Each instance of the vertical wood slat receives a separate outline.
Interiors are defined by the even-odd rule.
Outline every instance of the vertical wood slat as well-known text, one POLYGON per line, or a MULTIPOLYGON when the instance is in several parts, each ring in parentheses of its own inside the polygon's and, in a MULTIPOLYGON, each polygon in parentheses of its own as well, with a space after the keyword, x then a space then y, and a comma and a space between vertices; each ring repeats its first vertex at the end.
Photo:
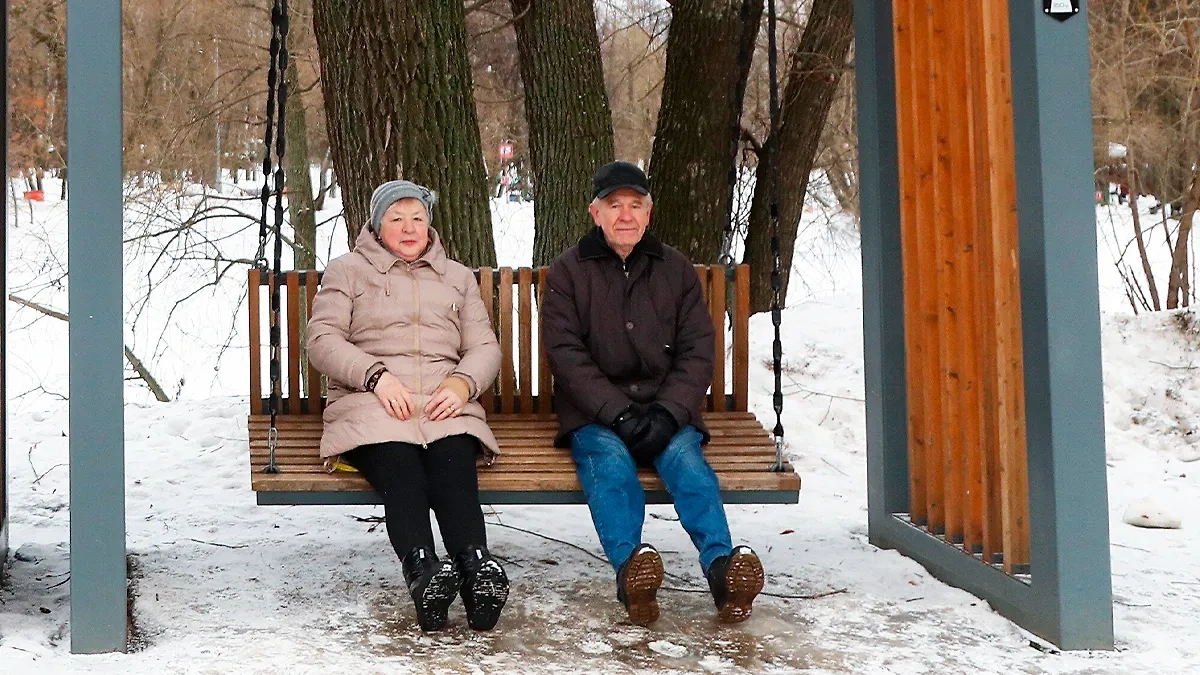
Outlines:
POLYGON ((286 409, 294 413, 300 411, 300 363, 299 296, 299 273, 294 271, 285 272, 287 291, 287 298, 288 350, 286 355, 288 378, 288 400, 286 409))
POLYGON ((916 117, 919 103, 914 89, 916 41, 914 28, 916 21, 916 0, 894 0, 894 22, 897 111, 897 140, 898 144, 902 265, 903 270, 906 355, 906 385, 908 404, 910 515, 914 523, 924 526, 929 523, 926 489, 926 456, 932 446, 923 391, 927 386, 922 374, 932 343, 923 337, 926 325, 920 319, 922 293, 928 293, 928 278, 924 278, 929 261, 922 261, 920 240, 922 229, 917 214, 917 193, 921 176, 917 159, 916 117))
POLYGON ((997 397, 1001 519, 1001 537, 1004 571, 1012 573, 1015 565, 1027 565, 1030 559, 1026 446, 1020 287, 1016 210, 1015 147, 1013 128, 1008 8, 997 3, 988 3, 984 8, 986 82, 989 116, 989 144, 993 150, 994 165, 989 173, 990 181, 994 266, 995 309, 997 317, 997 358, 998 380, 997 397))
MULTIPOLYGON (((323 409, 321 381, 321 373, 312 365, 311 360, 307 360, 308 367, 307 409, 308 413, 321 413, 323 409)), ((309 270, 305 273, 306 283, 306 317, 311 320, 313 303, 318 290, 318 272, 314 270, 309 270)), ((306 352, 307 345, 302 346, 306 352)))
POLYGON ((547 290, 546 283, 547 267, 540 267, 537 271, 537 287, 538 329, 538 360, 539 364, 538 379, 538 412, 544 414, 552 413, 552 394, 553 390, 552 375, 550 370, 548 356, 545 348, 544 323, 541 319, 542 315, 541 308, 547 290))
MULTIPOLYGON (((479 267, 478 276, 478 283, 482 300, 490 322, 494 330, 496 326, 494 311, 493 267, 479 267)), ((480 403, 488 413, 494 412, 494 392, 495 382, 480 393, 480 403)))
MULTIPOLYGON (((709 297, 709 291, 708 276, 709 270, 707 265, 695 264, 694 268, 697 274, 702 293, 707 305, 709 297)), ((707 395, 703 404, 705 411, 713 411, 713 400, 716 394, 714 389, 707 395)))
POLYGON ((735 272, 735 308, 733 322, 733 375, 734 411, 748 411, 749 328, 749 309, 750 305, 749 280, 749 267, 745 265, 738 265, 735 272))
POLYGON ((520 398, 520 411, 525 414, 533 410, 532 385, 532 282, 533 276, 532 269, 525 267, 518 269, 518 307, 520 374, 519 384, 520 398))
POLYGON ((510 413, 514 411, 514 368, 512 347, 513 333, 513 301, 512 297, 513 279, 513 271, 511 267, 504 267, 499 270, 499 283, 496 289, 499 297, 499 337, 502 354, 502 363, 499 375, 500 385, 501 413, 510 413))
POLYGON ((726 291, 726 271, 723 266, 714 265, 709 268, 711 273, 708 289, 709 308, 712 318, 714 330, 714 345, 715 361, 711 389, 712 393, 710 410, 714 412, 722 412, 726 409, 725 386, 725 323, 726 291))
POLYGON ((965 296, 966 316, 964 339, 964 355, 968 364, 964 419, 964 476, 965 496, 963 533, 965 550, 982 554, 984 497, 983 470, 986 438, 983 434, 983 419, 984 355, 989 351, 985 345, 989 342, 982 321, 985 314, 980 273, 982 265, 981 226, 986 220, 981 211, 981 193, 977 186, 986 176, 980 171, 979 158, 984 150, 976 142, 975 129, 982 123, 978 103, 982 98, 981 84, 982 66, 976 51, 980 26, 978 17, 979 3, 963 3, 955 7, 962 30, 959 38, 963 55, 958 76, 967 97, 959 141, 966 180, 966 199, 961 200, 960 228, 966 244, 962 250, 963 264, 959 270, 965 296))
POLYGON ((942 357, 939 347, 942 319, 939 307, 941 280, 937 267, 937 244, 938 234, 935 221, 935 153, 932 141, 933 123, 929 111, 933 108, 932 25, 930 14, 933 10, 932 0, 913 0, 913 81, 914 95, 910 111, 914 121, 914 141, 919 177, 915 228, 918 232, 919 258, 922 262, 920 306, 920 320, 923 329, 920 338, 927 346, 922 365, 922 407, 926 411, 925 478, 926 510, 930 532, 945 532, 945 484, 943 472, 943 458, 945 445, 943 394, 941 385, 942 357))
POLYGON ((262 401, 261 343, 260 338, 261 311, 260 292, 264 281, 262 271, 256 268, 251 268, 248 273, 248 312, 249 324, 248 328, 250 377, 249 391, 251 414, 256 415, 264 414, 265 410, 262 401))
POLYGON ((934 146, 934 217, 937 253, 936 268, 939 274, 939 351, 942 361, 939 376, 943 389, 942 411, 943 467, 945 520, 942 531, 948 540, 957 541, 961 538, 962 484, 960 457, 962 413, 959 403, 962 398, 961 376, 963 368, 960 337, 962 329, 960 288, 956 282, 958 266, 955 208, 957 181, 951 144, 958 121, 953 110, 959 92, 950 88, 958 54, 951 36, 955 28, 951 23, 947 3, 937 2, 931 16, 933 76, 933 110, 934 134, 930 139, 934 146))

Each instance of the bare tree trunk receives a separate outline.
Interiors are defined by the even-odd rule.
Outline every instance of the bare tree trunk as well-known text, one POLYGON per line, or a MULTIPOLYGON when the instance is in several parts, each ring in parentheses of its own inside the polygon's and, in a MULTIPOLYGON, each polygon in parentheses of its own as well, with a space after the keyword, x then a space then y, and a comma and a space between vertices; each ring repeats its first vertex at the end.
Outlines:
POLYGON ((315 269, 316 265, 315 247, 316 243, 316 225, 311 183, 306 114, 302 97, 298 70, 295 59, 290 59, 285 74, 289 93, 286 103, 286 127, 285 180, 289 217, 294 233, 293 253, 295 270, 315 269))
POLYGON ((763 4, 762 0, 674 0, 667 42, 666 70, 649 174, 654 201, 653 228, 658 236, 699 264, 718 261, 723 235, 730 221, 742 106, 763 4))
POLYGON ((1156 284, 1146 248, 1144 235, 1141 226, 1137 203, 1140 192, 1140 182, 1136 170, 1131 168, 1129 184, 1129 202, 1132 215, 1132 219, 1138 250, 1151 299, 1153 311, 1160 311, 1162 308, 1156 284))
MULTIPOLYGON (((779 186, 779 226, 781 269, 781 305, 786 297, 798 227, 802 215, 809 179, 819 147, 819 141, 846 66, 846 60, 854 35, 853 0, 814 0, 801 40, 791 55, 785 90, 781 99, 778 146, 779 186)), ((743 261, 751 266, 751 312, 769 311, 773 295, 770 283, 773 263, 770 241, 770 202, 771 176, 765 175, 766 161, 760 161, 758 177, 755 186, 743 261)))
POLYGON ((605 88, 595 14, 590 0, 511 0, 525 96, 525 111, 530 133, 535 219, 534 266, 549 264, 562 250, 575 243, 593 225, 587 211, 592 175, 597 168, 614 158, 612 117, 605 88))
POLYGON ((429 186, 440 195, 432 218, 450 256, 470 266, 494 264, 495 256, 477 118, 472 93, 464 10, 458 0, 431 0, 420 3, 364 3, 353 0, 316 0, 313 7, 331 149, 336 171, 345 191, 344 206, 351 245, 369 216, 369 196, 377 184, 401 177, 429 186))
POLYGON ((1167 295, 1167 309, 1176 309, 1181 306, 1187 306, 1189 294, 1188 263, 1188 243, 1191 229, 1194 223, 1196 211, 1200 205, 1200 168, 1193 172, 1192 180, 1184 201, 1183 212, 1180 218, 1180 224, 1172 255, 1172 264, 1169 279, 1167 295))

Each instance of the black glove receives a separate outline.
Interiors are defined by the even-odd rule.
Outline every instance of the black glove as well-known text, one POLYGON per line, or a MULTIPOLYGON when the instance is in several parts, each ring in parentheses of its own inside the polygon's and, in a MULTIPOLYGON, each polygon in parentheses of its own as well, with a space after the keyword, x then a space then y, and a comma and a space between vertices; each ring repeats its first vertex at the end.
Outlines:
POLYGON ((644 409, 634 404, 622 411, 612 423, 611 428, 620 438, 627 448, 631 448, 639 442, 649 428, 649 420, 645 415, 644 409))
POLYGON ((652 466, 654 461, 665 449, 679 429, 679 425, 672 414, 662 405, 656 403, 651 405, 643 416, 647 423, 647 429, 632 445, 628 445, 631 455, 638 464, 644 466, 652 466))

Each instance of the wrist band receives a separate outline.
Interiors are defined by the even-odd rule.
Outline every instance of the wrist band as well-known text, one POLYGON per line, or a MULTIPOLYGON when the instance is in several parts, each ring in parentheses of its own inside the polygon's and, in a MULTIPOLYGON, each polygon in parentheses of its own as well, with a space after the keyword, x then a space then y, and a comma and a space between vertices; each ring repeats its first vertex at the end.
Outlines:
POLYGON ((381 368, 373 374, 368 379, 366 383, 366 391, 373 392, 382 376, 388 370, 385 368, 381 368))

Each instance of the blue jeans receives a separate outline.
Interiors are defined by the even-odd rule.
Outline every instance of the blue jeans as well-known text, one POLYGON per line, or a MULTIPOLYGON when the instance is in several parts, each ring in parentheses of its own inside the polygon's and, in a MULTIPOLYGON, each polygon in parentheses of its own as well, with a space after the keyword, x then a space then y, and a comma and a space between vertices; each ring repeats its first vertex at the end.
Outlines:
MULTIPOLYGON (((624 444, 614 431, 597 423, 577 429, 571 436, 571 452, 601 545, 614 569, 618 569, 640 543, 645 513, 645 492, 637 477, 637 467, 624 444)), ((720 497, 717 478, 704 457, 701 445, 703 435, 690 425, 680 430, 653 463, 674 501, 674 506, 681 522, 699 553, 702 569, 707 570, 715 558, 730 554, 732 547, 728 523, 720 497)))

